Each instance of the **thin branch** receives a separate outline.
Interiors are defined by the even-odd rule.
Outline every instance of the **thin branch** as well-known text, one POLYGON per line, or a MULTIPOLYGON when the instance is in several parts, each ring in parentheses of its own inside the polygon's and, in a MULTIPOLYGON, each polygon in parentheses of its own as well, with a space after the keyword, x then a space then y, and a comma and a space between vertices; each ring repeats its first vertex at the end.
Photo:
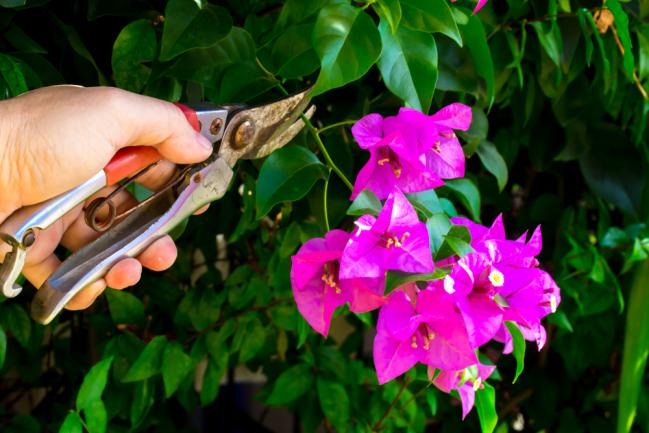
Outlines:
POLYGON ((382 424, 396 405, 396 404, 405 390, 412 381, 412 377, 407 377, 405 381, 402 384, 397 394, 392 401, 382 416, 375 424, 372 429, 372 431, 377 432, 382 428, 382 424))
POLYGON ((318 133, 321 134, 327 131, 338 127, 355 124, 358 120, 345 120, 343 121, 337 122, 318 129, 318 133))

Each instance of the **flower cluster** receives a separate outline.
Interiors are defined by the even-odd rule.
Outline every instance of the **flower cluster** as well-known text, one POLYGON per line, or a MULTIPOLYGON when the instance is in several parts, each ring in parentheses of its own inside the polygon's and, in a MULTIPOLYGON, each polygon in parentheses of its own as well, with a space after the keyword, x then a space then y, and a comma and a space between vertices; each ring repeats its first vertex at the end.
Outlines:
POLYGON ((480 363, 478 349, 492 339, 505 344, 504 353, 510 353, 513 348, 512 337, 504 322, 514 322, 527 340, 535 341, 540 349, 545 342, 546 335, 540 319, 555 311, 560 301, 559 289, 550 276, 540 268, 536 257, 541 251, 541 232, 539 226, 528 239, 526 234, 515 240, 507 240, 500 215, 489 228, 463 218, 451 218, 452 224, 465 226, 471 234, 473 252, 461 257, 454 256, 434 263, 427 229, 404 193, 424 191, 443 184, 443 180, 464 175, 464 155, 454 130, 468 130, 471 118, 471 109, 461 104, 451 104, 430 117, 408 108, 402 108, 397 116, 384 118, 372 113, 353 126, 352 132, 359 145, 370 152, 370 158, 357 177, 352 198, 366 188, 386 201, 378 216, 364 215, 357 219, 353 231, 332 230, 322 238, 312 239, 305 243, 293 258, 291 277, 294 296, 299 310, 311 326, 323 335, 327 335, 334 309, 348 303, 351 311, 364 312, 379 309, 373 355, 379 383, 384 383, 402 374, 419 363, 427 365, 432 383, 443 391, 457 390, 462 400, 463 417, 472 409, 475 393, 496 367, 480 363), (444 278, 407 283, 385 294, 387 271, 430 275, 436 268, 443 269, 444 278))

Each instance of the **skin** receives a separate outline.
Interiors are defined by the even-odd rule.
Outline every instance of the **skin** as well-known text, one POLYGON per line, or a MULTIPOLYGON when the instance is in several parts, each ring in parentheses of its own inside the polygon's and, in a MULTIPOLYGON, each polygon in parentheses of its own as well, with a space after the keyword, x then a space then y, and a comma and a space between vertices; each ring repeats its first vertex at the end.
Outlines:
MULTIPOLYGON (((85 88, 74 86, 53 86, 32 91, 0 103, 0 222, 21 207, 41 202, 69 190, 88 179, 104 167, 119 149, 131 146, 151 146, 156 148, 165 159, 137 181, 153 191, 162 187, 175 170, 175 164, 199 163, 212 153, 211 143, 191 128, 180 109, 168 102, 108 87, 85 88)), ((86 225, 81 204, 46 230, 37 233, 36 242, 29 250, 23 274, 35 287, 40 287, 62 262, 53 254, 59 244, 74 252, 100 235, 86 225)), ((128 258, 117 263, 104 278, 88 286, 68 303, 67 309, 76 310, 88 307, 108 287, 121 289, 134 285, 139 281, 143 267, 156 271, 166 270, 174 263, 177 254, 176 247, 170 237, 164 237, 153 244, 136 259, 128 258)), ((132 207, 137 201, 124 190, 114 199, 119 211, 132 207)), ((3 242, 0 248, 0 261, 9 249, 3 242)), ((107 195, 113 186, 90 198, 107 195)))

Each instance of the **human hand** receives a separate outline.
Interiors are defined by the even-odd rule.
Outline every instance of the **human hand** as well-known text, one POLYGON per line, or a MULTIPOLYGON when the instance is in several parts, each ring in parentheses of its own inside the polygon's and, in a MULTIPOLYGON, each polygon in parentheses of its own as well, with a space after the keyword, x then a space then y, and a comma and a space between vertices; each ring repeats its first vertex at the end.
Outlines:
MULTIPOLYGON (((108 87, 85 88, 74 86, 54 86, 36 90, 0 103, 0 223, 18 208, 41 202, 69 190, 85 181, 105 167, 119 149, 131 146, 151 146, 156 148, 165 159, 138 179, 138 183, 152 190, 162 187, 173 173, 176 163, 193 163, 202 161, 211 154, 212 146, 208 140, 192 129, 181 110, 168 102, 108 87)), ((79 205, 46 230, 37 233, 35 242, 28 253, 22 274, 38 288, 60 264, 60 260, 53 254, 59 244, 74 252, 100 235, 85 224, 83 216, 83 205, 79 205)), ((82 309, 90 305, 107 285, 118 290, 138 283, 143 266, 153 270, 164 270, 171 266, 177 254, 173 241, 167 236, 155 242, 136 259, 127 258, 116 264, 103 279, 88 286, 68 303, 67 309, 82 309)), ((136 200, 123 190, 113 200, 119 212, 133 206, 136 200)), ((105 196, 116 187, 109 187, 89 199, 87 203, 97 196, 105 196)), ((3 244, 0 248, 0 259, 8 251, 3 244)))

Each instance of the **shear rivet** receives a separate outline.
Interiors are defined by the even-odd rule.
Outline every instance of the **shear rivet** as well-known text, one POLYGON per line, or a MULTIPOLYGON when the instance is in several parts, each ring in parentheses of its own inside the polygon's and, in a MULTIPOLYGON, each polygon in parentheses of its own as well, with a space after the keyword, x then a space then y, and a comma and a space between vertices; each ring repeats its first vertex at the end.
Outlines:
POLYGON ((223 124, 223 120, 221 118, 217 118, 212 121, 209 130, 212 135, 217 135, 219 132, 223 124))
POLYGON ((238 127, 234 135, 234 148, 240 148, 244 147, 249 144, 254 136, 255 130, 255 126, 252 120, 244 120, 238 127))
POLYGON ((24 235, 22 242, 25 247, 29 247, 34 244, 34 243, 36 239, 35 233, 31 230, 24 235))

